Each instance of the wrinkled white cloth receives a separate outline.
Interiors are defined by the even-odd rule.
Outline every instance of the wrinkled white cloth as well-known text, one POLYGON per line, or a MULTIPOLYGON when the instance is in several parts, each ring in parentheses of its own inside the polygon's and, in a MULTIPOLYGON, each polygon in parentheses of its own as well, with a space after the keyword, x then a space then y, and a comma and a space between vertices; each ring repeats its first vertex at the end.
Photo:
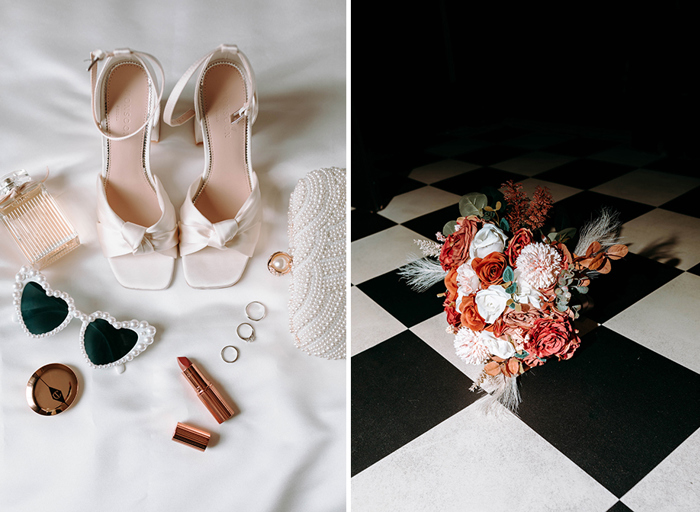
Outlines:
MULTIPOLYGON (((346 510, 346 362, 315 358, 296 349, 287 325, 288 278, 271 276, 265 265, 272 252, 287 249, 287 214, 289 196, 298 180, 313 168, 346 165, 346 83, 345 2, 209 0, 128 2, 100 1, 42 2, 2 2, 0 9, 0 147, 2 174, 24 167, 39 180, 51 169, 46 185, 78 232, 83 245, 43 271, 53 287, 70 293, 81 312, 107 311, 120 320, 143 319, 158 328, 155 342, 119 375, 111 370, 93 370, 83 362, 79 345, 80 322, 75 320, 56 336, 31 340, 11 318, 13 277, 25 261, 4 227, 0 227, 0 510, 7 512, 50 509, 54 511, 160 511, 208 510, 330 512, 346 510), (166 72, 164 99, 185 70, 202 55, 224 42, 238 45, 247 54, 256 73, 260 111, 251 135, 252 164, 260 179, 263 223, 257 247, 238 285, 220 290, 194 290, 185 283, 180 257, 171 287, 162 291, 129 290, 118 285, 97 240, 95 181, 101 167, 101 139, 90 113, 90 78, 85 60, 93 50, 128 47, 150 53, 160 60, 166 72), (26 383, 36 369, 53 361, 67 364, 78 373, 80 395, 70 409, 54 417, 43 417, 30 410, 25 397, 26 383), (219 426, 182 376, 175 358, 185 355, 201 367, 241 412, 219 426), (212 432, 210 447, 203 453, 170 440, 178 421, 212 432), (256 342, 244 343, 234 334, 238 324, 246 321, 244 306, 255 299, 267 306, 267 317, 255 324, 256 342), (236 345, 241 355, 234 364, 223 363, 219 354, 225 345, 236 345)), ((177 128, 162 125, 160 142, 151 146, 151 167, 178 211, 189 186, 204 171, 203 147, 194 145, 191 120, 177 128)), ((191 108, 191 93, 186 89, 178 109, 191 108)))

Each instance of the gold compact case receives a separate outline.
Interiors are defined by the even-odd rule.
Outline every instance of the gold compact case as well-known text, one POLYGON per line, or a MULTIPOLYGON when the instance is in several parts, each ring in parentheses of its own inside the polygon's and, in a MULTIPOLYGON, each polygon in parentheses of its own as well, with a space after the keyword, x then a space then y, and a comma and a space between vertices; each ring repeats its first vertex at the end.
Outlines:
POLYGON ((49 416, 59 414, 71 406, 78 394, 78 380, 76 375, 70 367, 59 363, 51 363, 40 368, 32 375, 27 384, 26 395, 30 408, 40 415, 49 416))

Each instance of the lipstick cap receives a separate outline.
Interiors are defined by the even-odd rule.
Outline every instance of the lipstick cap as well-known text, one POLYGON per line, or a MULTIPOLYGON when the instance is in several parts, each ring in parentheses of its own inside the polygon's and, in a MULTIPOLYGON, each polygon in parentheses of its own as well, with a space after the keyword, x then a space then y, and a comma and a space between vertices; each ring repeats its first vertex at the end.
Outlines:
POLYGON ((210 440, 211 434, 203 430, 178 422, 172 439, 173 440, 192 447, 204 452, 210 440))

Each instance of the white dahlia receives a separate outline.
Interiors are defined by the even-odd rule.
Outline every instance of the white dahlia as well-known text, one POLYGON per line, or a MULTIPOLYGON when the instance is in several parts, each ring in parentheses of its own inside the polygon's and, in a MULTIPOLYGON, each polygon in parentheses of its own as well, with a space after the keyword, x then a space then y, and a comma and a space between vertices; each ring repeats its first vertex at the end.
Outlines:
POLYGON ((456 332, 454 343, 456 354, 461 359, 468 364, 483 364, 488 360, 490 353, 486 346, 480 338, 478 334, 467 328, 463 327, 456 332))
POLYGON ((521 271, 521 277, 532 286, 537 289, 546 289, 555 283, 558 275, 561 271, 561 256, 556 249, 546 244, 535 242, 524 247, 517 259, 516 264, 517 269, 521 271))

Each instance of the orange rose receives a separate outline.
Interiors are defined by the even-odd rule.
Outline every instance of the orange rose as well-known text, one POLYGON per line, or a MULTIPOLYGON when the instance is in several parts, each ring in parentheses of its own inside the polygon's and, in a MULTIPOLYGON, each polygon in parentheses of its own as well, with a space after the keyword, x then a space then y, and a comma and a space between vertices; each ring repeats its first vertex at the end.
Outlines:
POLYGON ((454 300, 446 299, 443 304, 443 307, 447 317, 447 321, 453 328, 455 332, 461 327, 460 320, 460 313, 455 308, 455 304, 454 300))
POLYGON ((505 251, 505 253, 508 258, 511 267, 516 268, 516 261, 521 252, 524 247, 534 242, 534 238, 532 232, 526 228, 522 228, 514 233, 505 251))
POLYGON ((478 222, 464 218, 460 222, 460 229, 447 237, 440 253, 439 260, 444 270, 448 270, 455 269, 464 263, 469 259, 469 249, 472 241, 478 230, 478 222))
POLYGON ((530 366, 536 366, 542 364, 542 360, 556 355, 561 360, 569 359, 581 343, 578 337, 571 321, 568 319, 562 321, 557 319, 543 318, 536 320, 528 333, 529 339, 525 344, 525 350, 530 354, 525 358, 525 362, 530 366))
POLYGON ((473 331, 482 331, 486 325, 484 320, 478 312, 474 298, 475 298, 475 294, 463 297, 460 307, 461 313, 461 323, 473 331))
POLYGON ((447 289, 447 297, 453 301, 456 300, 458 293, 457 273, 456 268, 448 272, 444 279, 444 283, 447 289))
POLYGON ((483 284, 483 288, 487 288, 491 285, 501 284, 503 281, 502 277, 507 263, 506 258, 503 253, 496 252, 492 252, 484 258, 475 258, 472 262, 472 267, 483 284))

